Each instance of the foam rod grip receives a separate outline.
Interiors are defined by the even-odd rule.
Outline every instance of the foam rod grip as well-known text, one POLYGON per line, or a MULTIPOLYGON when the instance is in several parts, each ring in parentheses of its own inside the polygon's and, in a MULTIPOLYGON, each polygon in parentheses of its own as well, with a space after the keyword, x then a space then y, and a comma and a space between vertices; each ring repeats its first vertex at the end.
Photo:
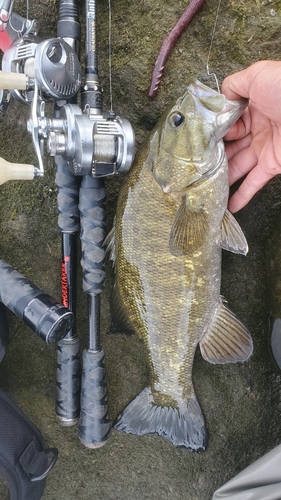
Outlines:
POLYGON ((110 434, 110 422, 108 414, 108 409, 107 392, 105 376, 104 352, 102 349, 98 351, 84 350, 83 355, 83 365, 81 386, 80 417, 78 437, 83 444, 89 448, 98 448, 104 445, 108 439, 110 434))
POLYGON ((56 174, 55 180, 57 187, 58 223, 60 231, 70 233, 80 232, 80 214, 78 208, 79 196, 80 178, 77 178, 70 170, 70 163, 66 161, 60 156, 55 156, 56 174))
POLYGON ((56 391, 56 416, 61 426, 71 426, 78 422, 80 410, 80 377, 79 346, 79 340, 76 336, 71 338, 66 338, 58 343, 57 360, 57 374, 56 378, 57 382, 56 391))

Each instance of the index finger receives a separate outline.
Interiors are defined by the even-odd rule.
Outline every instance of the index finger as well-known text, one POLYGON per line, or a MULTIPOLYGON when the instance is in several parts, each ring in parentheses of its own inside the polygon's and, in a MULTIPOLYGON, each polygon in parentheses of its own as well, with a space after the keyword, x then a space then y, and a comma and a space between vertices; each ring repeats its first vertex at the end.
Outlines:
POLYGON ((229 201, 228 209, 233 213, 234 213, 242 209, 265 184, 274 177, 274 175, 265 171, 258 165, 246 176, 246 177, 238 189, 232 196, 229 201))

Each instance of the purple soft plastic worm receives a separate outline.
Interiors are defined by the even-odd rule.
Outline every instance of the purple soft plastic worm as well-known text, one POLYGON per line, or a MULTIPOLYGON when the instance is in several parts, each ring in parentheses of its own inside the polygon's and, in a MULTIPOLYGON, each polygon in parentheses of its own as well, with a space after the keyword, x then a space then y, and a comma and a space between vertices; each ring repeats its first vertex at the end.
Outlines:
POLYGON ((186 9, 176 24, 162 44, 162 45, 155 64, 151 79, 150 87, 147 95, 151 98, 154 98, 157 92, 162 76, 165 66, 165 64, 172 49, 183 31, 196 13, 201 7, 204 4, 205 0, 190 0, 190 2, 186 9))

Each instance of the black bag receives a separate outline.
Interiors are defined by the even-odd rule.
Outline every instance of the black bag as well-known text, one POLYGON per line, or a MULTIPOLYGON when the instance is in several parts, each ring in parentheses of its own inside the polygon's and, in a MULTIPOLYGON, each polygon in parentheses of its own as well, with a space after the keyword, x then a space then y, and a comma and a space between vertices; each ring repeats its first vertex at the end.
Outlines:
POLYGON ((54 448, 47 449, 43 437, 38 429, 19 408, 15 403, 10 396, 0 389, 0 474, 9 488, 11 500, 39 500, 43 493, 45 485, 45 478, 57 459, 57 450, 54 448))

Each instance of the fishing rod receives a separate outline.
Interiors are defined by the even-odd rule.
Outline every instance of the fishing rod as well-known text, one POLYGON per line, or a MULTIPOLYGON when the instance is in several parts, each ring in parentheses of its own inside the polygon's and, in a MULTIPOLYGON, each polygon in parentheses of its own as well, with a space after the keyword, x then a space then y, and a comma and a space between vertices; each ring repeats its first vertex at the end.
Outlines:
POLYGON ((99 82, 96 33, 97 29, 97 21, 96 2, 92 0, 86 0, 86 39, 85 62, 85 81, 82 87, 81 104, 85 135, 88 139, 91 150, 90 165, 87 156, 87 143, 82 150, 85 154, 78 158, 82 160, 76 168, 83 175, 79 195, 79 203, 81 230, 80 236, 82 248, 83 290, 89 295, 89 346, 83 353, 83 364, 81 385, 80 418, 78 438, 88 447, 93 448, 101 446, 107 441, 110 431, 110 423, 108 415, 104 354, 100 339, 100 295, 103 290, 105 277, 105 250, 103 244, 106 235, 105 230, 105 189, 104 178, 109 175, 127 172, 132 165, 134 146, 134 133, 128 120, 116 116, 112 109, 108 113, 103 113, 102 104, 102 90, 99 82))
MULTIPOLYGON (((0 84, 3 90, 10 81, 11 94, 23 103, 31 103, 31 113, 28 123, 28 130, 32 138, 38 165, 17 166, 18 176, 27 170, 26 179, 44 175, 43 148, 46 141, 49 155, 55 157, 57 172, 58 197, 65 198, 65 187, 69 188, 65 207, 59 202, 59 225, 65 246, 74 250, 79 221, 82 252, 83 289, 89 298, 89 343, 83 354, 80 407, 79 439, 88 447, 93 448, 103 445, 109 437, 110 424, 108 415, 104 355, 100 339, 100 295, 104 287, 105 273, 105 251, 103 245, 105 237, 105 192, 104 177, 127 172, 132 165, 134 149, 134 133, 129 121, 116 115, 111 107, 110 111, 103 112, 101 88, 98 75, 96 31, 97 27, 96 1, 86 0, 86 18, 85 77, 81 94, 81 107, 73 101, 81 83, 80 63, 72 42, 77 40, 68 26, 72 26, 75 32, 77 26, 76 5, 75 1, 61 3, 59 22, 66 26, 65 38, 58 27, 58 38, 43 41, 38 38, 36 22, 26 28, 26 33, 4 52, 2 67, 7 74, 0 73, 0 84), (55 116, 51 119, 45 115, 45 103, 48 99, 56 102, 55 116), (60 217, 68 213, 69 222, 61 224, 60 217)), ((58 360, 58 379, 57 416, 63 425, 70 425, 76 421, 78 413, 77 396, 79 392, 78 345, 75 330, 71 330, 65 341, 60 342, 58 360)), ((62 292, 69 302, 69 291, 73 292, 71 309, 75 307, 74 277, 75 257, 71 258, 63 248, 63 281, 66 285, 62 292), (71 265, 66 264, 65 255, 71 265)), ((13 169, 11 164, 6 162, 5 169, 8 177, 13 169)))
MULTIPOLYGON (((55 409, 58 422, 63 426, 72 426, 78 422, 80 413, 80 381, 81 375, 79 353, 80 342, 76 330, 76 279, 77 257, 77 239, 80 229, 80 218, 78 206, 79 200, 80 177, 73 174, 70 167, 70 162, 59 155, 55 155, 55 162, 56 175, 55 180, 57 187, 58 226, 61 233, 61 302, 74 313, 74 325, 62 341, 58 343, 56 379, 56 400, 55 409)), ((59 15, 57 26, 57 36, 66 40, 72 47, 79 56, 81 32, 78 13, 78 8, 74 0, 60 0, 59 15)), ((60 119, 60 106, 56 103, 54 112, 55 116, 60 119)), ((77 95, 72 98, 71 103, 77 104, 77 95)))

